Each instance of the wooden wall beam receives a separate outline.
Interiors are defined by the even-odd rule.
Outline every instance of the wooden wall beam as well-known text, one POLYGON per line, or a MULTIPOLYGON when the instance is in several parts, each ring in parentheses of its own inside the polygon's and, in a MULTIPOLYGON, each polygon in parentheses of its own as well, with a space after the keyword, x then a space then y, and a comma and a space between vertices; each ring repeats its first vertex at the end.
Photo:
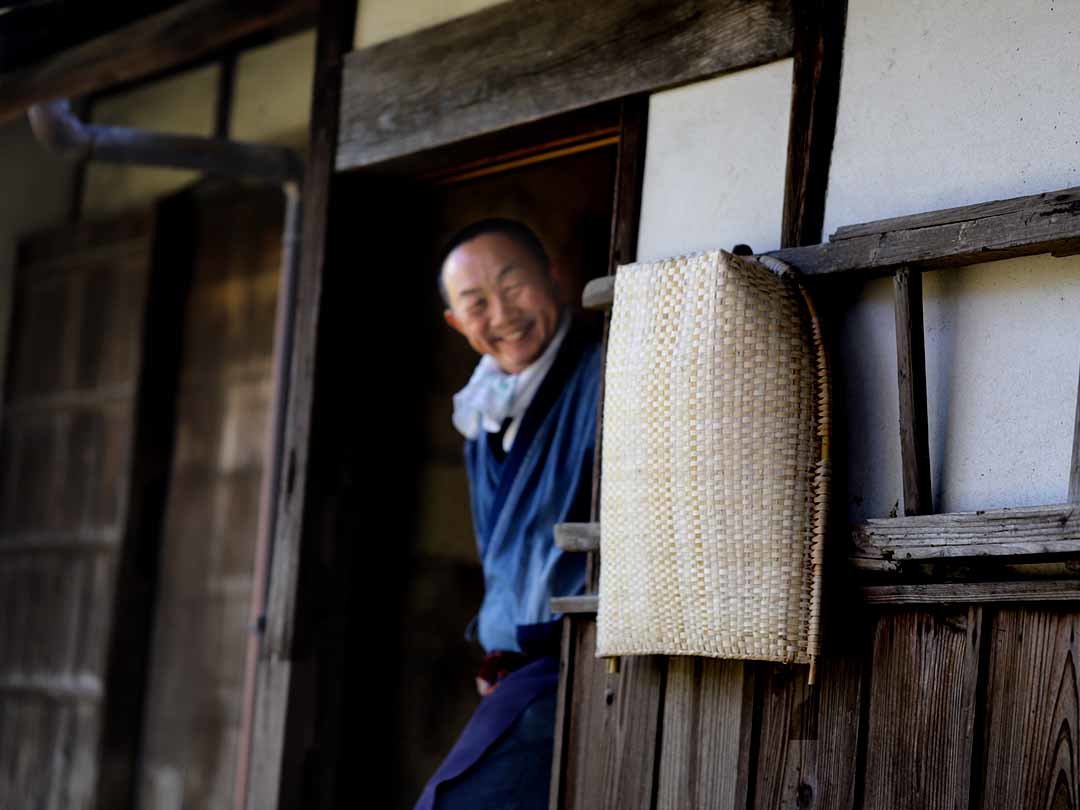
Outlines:
POLYGON ((999 509, 974 512, 928 515, 870 520, 852 530, 854 550, 851 561, 854 567, 881 570, 881 562, 894 569, 903 561, 958 559, 984 557, 1020 557, 1043 554, 1080 552, 1080 512, 1073 503, 1049 506, 999 509))
POLYGON ((658 90, 790 56, 794 45, 791 0, 618 0, 584 5, 576 0, 513 0, 417 33, 355 51, 346 59, 337 168, 343 170, 362 167, 614 99, 658 90))
MULTIPOLYGON (((804 275, 827 277, 853 275, 869 278, 889 275, 904 267, 921 270, 964 266, 1015 257, 1049 253, 1058 257, 1080 253, 1080 186, 1064 190, 872 222, 839 229, 827 243, 777 250, 767 254, 788 263, 804 275)), ((583 293, 583 305, 591 310, 610 307, 613 299, 614 279, 602 278, 589 283, 583 293)))
POLYGON ((342 58, 351 48, 358 0, 325 0, 320 5, 307 167, 302 194, 302 247, 287 415, 284 482, 281 489, 271 565, 266 628, 257 672, 254 746, 251 757, 251 777, 247 807, 259 810, 334 807, 334 785, 325 773, 306 772, 317 767, 311 750, 321 746, 325 762, 333 762, 340 741, 331 733, 318 740, 318 711, 332 718, 337 705, 320 691, 320 676, 342 679, 343 663, 319 659, 326 651, 310 640, 310 632, 341 633, 340 623, 347 620, 339 603, 329 619, 313 631, 312 604, 327 585, 311 572, 320 567, 320 493, 316 475, 310 474, 316 373, 331 206, 330 194, 337 137, 342 58), (318 793, 318 799, 304 793, 305 789, 318 793))
POLYGON ((51 57, 39 63, 0 76, 0 125, 17 117, 33 104, 58 98, 82 96, 194 62, 241 39, 265 29, 280 26, 300 18, 313 16, 319 4, 316 0, 187 0, 177 5, 51 57))
POLYGON ((781 232, 781 247, 817 244, 821 241, 827 188, 839 98, 842 55, 847 5, 846 0, 813 0, 795 4, 793 89, 789 131, 784 204, 781 232))
POLYGON ((905 267, 898 270, 894 277, 895 309, 901 451, 904 515, 928 514, 933 511, 928 440, 928 427, 922 289, 922 275, 920 271, 911 271, 905 267))

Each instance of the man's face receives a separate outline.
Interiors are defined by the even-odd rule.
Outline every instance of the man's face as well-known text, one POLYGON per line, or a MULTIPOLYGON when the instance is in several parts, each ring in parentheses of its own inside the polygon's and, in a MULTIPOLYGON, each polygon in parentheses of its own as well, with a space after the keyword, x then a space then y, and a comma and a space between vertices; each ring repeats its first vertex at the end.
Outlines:
POLYGON ((442 268, 442 276, 449 302, 445 315, 447 322, 464 336, 476 352, 491 355, 505 373, 518 373, 535 361, 547 346, 558 326, 560 307, 554 278, 529 251, 504 234, 492 233, 481 235, 458 246, 447 256, 442 268))

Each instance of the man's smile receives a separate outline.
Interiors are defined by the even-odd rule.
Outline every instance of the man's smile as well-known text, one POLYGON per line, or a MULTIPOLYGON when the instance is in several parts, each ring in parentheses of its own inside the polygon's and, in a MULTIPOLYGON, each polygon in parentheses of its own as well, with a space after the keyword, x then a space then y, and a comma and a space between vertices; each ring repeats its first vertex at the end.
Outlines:
POLYGON ((533 323, 529 322, 512 331, 507 332, 501 335, 492 335, 492 343, 504 342, 505 343, 519 343, 526 339, 532 331, 533 323))

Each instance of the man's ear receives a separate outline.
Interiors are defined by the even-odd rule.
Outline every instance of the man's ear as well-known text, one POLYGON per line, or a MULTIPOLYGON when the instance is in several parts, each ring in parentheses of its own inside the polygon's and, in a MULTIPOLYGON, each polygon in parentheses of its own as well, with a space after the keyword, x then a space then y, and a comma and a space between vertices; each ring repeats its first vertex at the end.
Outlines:
POLYGON ((447 324, 456 331, 465 336, 465 332, 459 320, 450 308, 446 308, 444 311, 444 318, 447 324))

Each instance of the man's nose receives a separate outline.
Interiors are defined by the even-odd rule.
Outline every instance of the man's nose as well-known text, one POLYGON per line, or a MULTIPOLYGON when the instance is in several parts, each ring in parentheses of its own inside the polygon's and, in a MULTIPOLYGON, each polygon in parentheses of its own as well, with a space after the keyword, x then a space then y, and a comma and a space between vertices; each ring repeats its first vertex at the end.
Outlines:
POLYGON ((497 295, 492 297, 492 302, 490 308, 490 319, 492 326, 496 327, 513 320, 516 315, 516 308, 502 295, 497 295))

